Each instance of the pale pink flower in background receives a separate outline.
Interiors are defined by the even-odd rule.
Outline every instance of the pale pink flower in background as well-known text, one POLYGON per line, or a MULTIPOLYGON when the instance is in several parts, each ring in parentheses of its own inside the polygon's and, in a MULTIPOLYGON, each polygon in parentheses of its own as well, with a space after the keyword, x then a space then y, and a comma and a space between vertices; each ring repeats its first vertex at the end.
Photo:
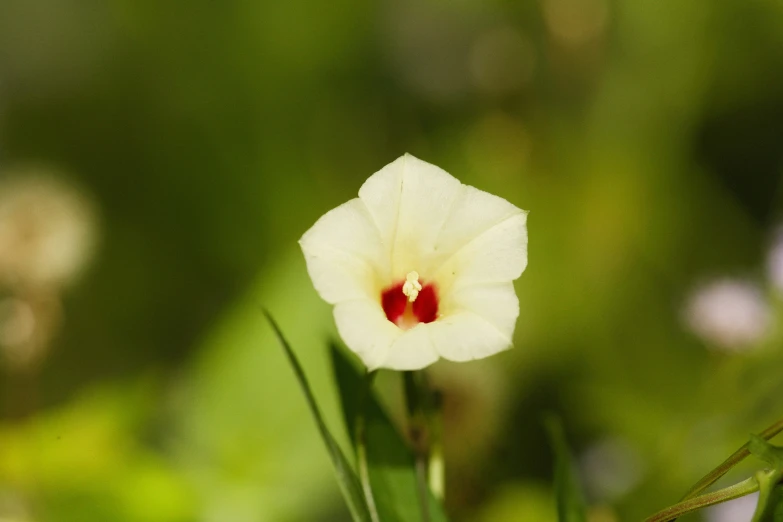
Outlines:
POLYGON ((771 321, 771 315, 769 307, 760 288, 751 282, 732 279, 721 279, 698 288, 689 298, 684 311, 684 319, 688 327, 697 335, 716 348, 725 351, 741 351, 752 347, 762 339, 768 331, 771 321))
POLYGON ((593 498, 603 501, 614 501, 622 497, 632 490, 643 478, 645 471, 645 464, 641 456, 628 440, 617 438, 601 440, 589 446, 580 456, 578 462, 581 473, 584 478, 586 492, 593 498))
POLYGON ((371 176, 358 191, 360 196, 324 214, 300 240, 311 279, 320 296, 334 307, 334 315, 339 333, 349 348, 358 355, 369 369, 386 368, 400 370, 422 369, 440 358, 459 361, 483 358, 510 347, 520 305, 512 282, 520 276, 527 264, 527 213, 501 198, 463 184, 440 168, 406 154, 371 176))
POLYGON ((727 502, 709 507, 706 511, 706 520, 709 522, 751 522, 758 502, 759 497, 759 493, 753 493, 727 502))
POLYGON ((774 287, 779 293, 783 292, 783 226, 776 231, 770 250, 767 255, 766 265, 768 277, 774 287))

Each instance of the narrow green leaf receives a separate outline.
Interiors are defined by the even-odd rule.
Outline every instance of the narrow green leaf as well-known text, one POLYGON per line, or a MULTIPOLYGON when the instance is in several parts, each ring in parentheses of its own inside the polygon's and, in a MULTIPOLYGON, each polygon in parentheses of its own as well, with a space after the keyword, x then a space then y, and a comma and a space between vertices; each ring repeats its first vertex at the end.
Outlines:
MULTIPOLYGON (((747 442, 731 455, 723 462, 697 482, 686 494, 681 500, 681 504, 700 495, 705 490, 725 475, 735 466, 741 462, 751 454, 749 447, 751 443, 747 442)), ((783 431, 783 419, 780 419, 760 433, 758 437, 763 440, 768 440, 772 438, 783 431)), ((678 517, 669 518, 667 522, 675 522, 678 517)))
MULTIPOLYGON (((343 350, 332 344, 332 360, 347 430, 355 447, 357 443, 355 429, 358 420, 363 417, 364 439, 364 449, 373 496, 382 522, 422 522, 419 503, 414 455, 385 412, 374 393, 367 389, 367 381, 364 377, 364 372, 351 362, 343 350)), ((444 522, 448 520, 442 506, 429 491, 429 522, 444 522)))
MULTIPOLYGON (((696 483, 686 494, 681 500, 687 500, 696 496, 716 482, 750 454, 748 442, 736 451, 717 467, 711 471, 696 483)), ((780 419, 759 434, 760 439, 768 440, 783 431, 783 419, 780 419)))
POLYGON ((546 424, 549 431, 550 441, 555 457, 555 471, 554 482, 556 499, 558 511, 558 522, 586 522, 586 505, 578 478, 576 474, 571 455, 565 436, 561 421, 556 417, 550 417, 546 419, 546 424))
POLYGON ((326 446, 333 463, 337 480, 354 522, 371 522, 371 520, 358 478, 336 441, 329 431, 324 421, 303 370, 299 362, 276 322, 267 310, 262 310, 273 329, 288 358, 303 392, 304 396, 326 446))

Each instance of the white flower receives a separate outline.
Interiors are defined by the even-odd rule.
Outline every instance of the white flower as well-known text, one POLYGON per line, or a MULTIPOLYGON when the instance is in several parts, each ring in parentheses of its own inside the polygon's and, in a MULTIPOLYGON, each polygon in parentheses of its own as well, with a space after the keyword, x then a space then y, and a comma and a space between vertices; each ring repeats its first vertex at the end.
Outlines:
POLYGON ((314 286, 323 299, 334 306, 334 315, 339 333, 350 349, 357 353, 369 369, 386 368, 401 370, 421 369, 441 358, 458 361, 484 358, 509 347, 520 308, 512 281, 520 276, 527 264, 526 213, 503 199, 463 184, 440 168, 406 154, 370 177, 359 190, 359 196, 323 215, 300 241, 314 286))

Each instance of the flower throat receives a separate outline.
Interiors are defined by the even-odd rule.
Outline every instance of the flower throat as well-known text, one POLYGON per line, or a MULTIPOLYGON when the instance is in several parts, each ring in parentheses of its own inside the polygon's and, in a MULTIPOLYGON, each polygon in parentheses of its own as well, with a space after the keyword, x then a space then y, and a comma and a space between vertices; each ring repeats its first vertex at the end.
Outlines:
POLYGON ((381 294, 381 304, 388 320, 394 323, 399 327, 406 330, 420 323, 429 323, 434 321, 438 314, 438 298, 434 283, 420 283, 418 273, 414 271, 407 274, 405 280, 393 284, 383 290, 381 294))

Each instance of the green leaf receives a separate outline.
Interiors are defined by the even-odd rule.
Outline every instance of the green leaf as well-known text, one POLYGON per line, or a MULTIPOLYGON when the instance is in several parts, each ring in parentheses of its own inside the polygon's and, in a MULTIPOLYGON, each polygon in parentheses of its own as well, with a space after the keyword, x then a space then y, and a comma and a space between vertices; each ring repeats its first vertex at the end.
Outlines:
POLYGON ((559 522, 586 522, 586 505, 578 478, 576 474, 571 455, 565 436, 561 421, 556 417, 548 417, 546 423, 550 437, 550 443, 553 449, 555 457, 555 471, 554 482, 559 522))
POLYGON ((783 448, 771 444, 759 436, 752 435, 748 446, 751 453, 770 464, 772 469, 757 472, 755 476, 760 488, 759 500, 752 522, 783 522, 783 492, 780 486, 781 478, 783 478, 783 448))
MULTIPOLYGON (((357 443, 355 428, 363 410, 364 413, 364 439, 370 482, 378 513, 382 522, 422 522, 414 455, 385 412, 374 393, 367 389, 367 381, 362 370, 349 360, 343 350, 332 344, 331 350, 335 375, 339 390, 347 430, 355 447, 357 443)), ((442 506, 429 491, 429 522, 444 522, 448 520, 442 506)))
POLYGON ((327 428, 302 368, 292 349, 284 337, 279 327, 267 310, 263 310, 264 314, 272 327, 289 360, 306 399, 307 403, 330 455, 338 482, 354 522, 371 522, 370 516, 358 478, 336 441, 327 428))

